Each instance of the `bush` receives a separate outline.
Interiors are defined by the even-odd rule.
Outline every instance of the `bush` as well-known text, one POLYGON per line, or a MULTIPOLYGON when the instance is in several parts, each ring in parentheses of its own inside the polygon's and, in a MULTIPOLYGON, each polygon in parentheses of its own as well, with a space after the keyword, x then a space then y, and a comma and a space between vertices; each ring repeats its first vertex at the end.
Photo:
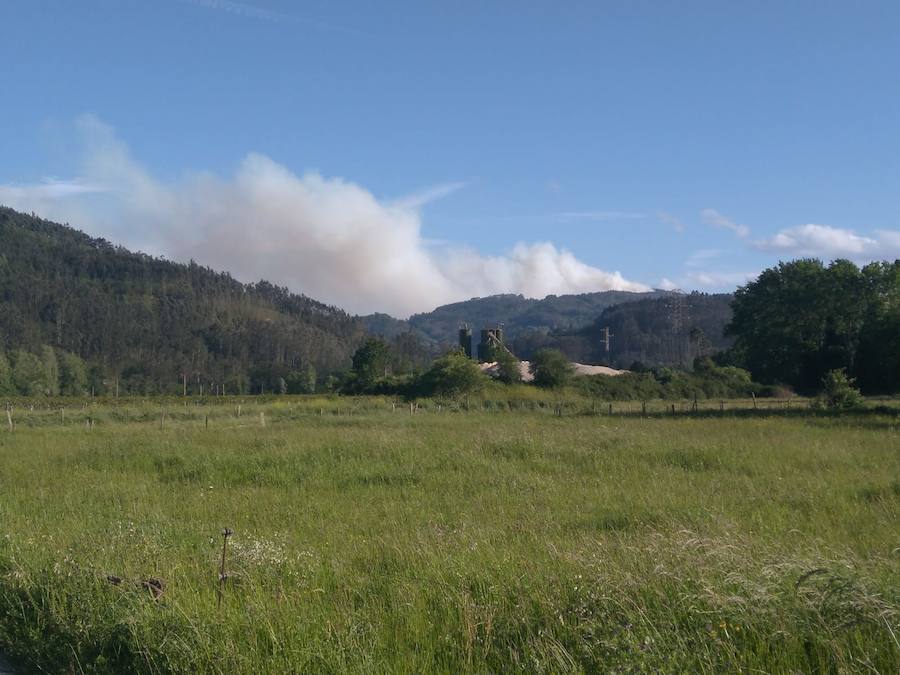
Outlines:
POLYGON ((530 370, 534 377, 534 384, 543 387, 558 387, 567 384, 574 375, 574 368, 565 355, 557 349, 540 349, 534 355, 531 361, 530 370))
POLYGON ((497 378, 502 382, 506 384, 517 384, 522 382, 522 375, 520 367, 520 361, 507 351, 503 350, 498 356, 497 363, 498 363, 497 378))
POLYGON ((427 396, 447 396, 454 397, 473 393, 483 388, 488 380, 475 363, 460 350, 449 352, 434 362, 430 369, 422 375, 416 388, 420 394, 427 396))
POLYGON ((855 380, 847 376, 844 368, 829 371, 823 378, 821 400, 822 404, 829 409, 840 410, 861 407, 862 399, 860 392, 855 386, 855 380))

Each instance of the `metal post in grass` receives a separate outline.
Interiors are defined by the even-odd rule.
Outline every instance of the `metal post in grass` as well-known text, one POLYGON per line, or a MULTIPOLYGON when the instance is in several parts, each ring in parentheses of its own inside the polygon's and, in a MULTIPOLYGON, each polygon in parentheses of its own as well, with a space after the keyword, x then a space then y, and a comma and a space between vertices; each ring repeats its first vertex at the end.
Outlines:
POLYGON ((219 575, 219 580, 217 598, 218 607, 221 607, 224 590, 224 585, 227 579, 226 566, 227 541, 229 536, 233 535, 233 531, 227 527, 222 530, 223 540, 223 544, 219 575))

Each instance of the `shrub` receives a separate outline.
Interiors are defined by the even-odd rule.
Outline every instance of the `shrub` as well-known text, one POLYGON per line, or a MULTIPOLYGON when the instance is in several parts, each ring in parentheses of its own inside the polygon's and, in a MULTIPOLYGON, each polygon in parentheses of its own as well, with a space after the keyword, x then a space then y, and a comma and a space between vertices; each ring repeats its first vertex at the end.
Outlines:
POLYGON ((839 410, 859 407, 862 402, 860 391, 855 386, 855 380, 847 375, 844 368, 829 371, 823 378, 821 399, 823 404, 826 408, 839 410))
POLYGON ((558 387, 567 384, 572 378, 574 374, 574 368, 563 353, 554 349, 541 349, 536 352, 531 361, 530 368, 533 375, 535 384, 542 387, 558 387))

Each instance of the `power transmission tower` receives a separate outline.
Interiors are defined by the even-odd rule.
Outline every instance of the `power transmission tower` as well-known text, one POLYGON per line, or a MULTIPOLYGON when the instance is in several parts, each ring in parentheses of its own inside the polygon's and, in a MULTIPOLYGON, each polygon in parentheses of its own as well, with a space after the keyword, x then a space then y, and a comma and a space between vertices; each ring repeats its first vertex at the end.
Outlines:
POLYGON ((685 335, 687 326, 690 319, 689 314, 689 307, 686 294, 680 289, 674 289, 668 298, 667 311, 670 329, 672 352, 675 359, 680 365, 684 365, 686 342, 685 335))
POLYGON ((604 347, 605 357, 606 364, 609 366, 611 362, 610 359, 610 344, 611 338, 615 336, 610 332, 609 327, 605 327, 601 329, 601 341, 604 347))

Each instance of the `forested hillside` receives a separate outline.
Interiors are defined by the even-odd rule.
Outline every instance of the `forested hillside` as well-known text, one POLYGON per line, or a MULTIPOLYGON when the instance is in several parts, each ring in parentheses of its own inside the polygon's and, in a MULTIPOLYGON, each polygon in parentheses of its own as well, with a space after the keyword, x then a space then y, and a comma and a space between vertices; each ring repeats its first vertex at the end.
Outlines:
POLYGON ((482 328, 503 324, 506 335, 511 341, 528 332, 547 333, 553 331, 579 329, 592 323, 606 307, 631 301, 668 295, 664 290, 641 293, 621 291, 605 291, 601 292, 566 295, 551 295, 539 300, 513 294, 501 294, 444 305, 430 312, 412 315, 406 322, 381 314, 375 314, 364 317, 370 332, 388 337, 411 330, 428 343, 446 346, 455 345, 458 327, 465 322, 476 332, 482 328))
POLYGON ((538 348, 549 347, 560 349, 573 360, 585 363, 608 363, 616 367, 627 368, 636 362, 649 366, 666 365, 691 365, 697 356, 706 356, 728 348, 734 340, 725 336, 724 330, 732 315, 730 306, 733 296, 729 294, 706 294, 693 292, 689 294, 668 294, 662 297, 648 297, 607 307, 591 324, 576 330, 559 330, 546 333, 535 331, 527 332, 512 340, 514 351, 523 358, 529 358, 538 348), (609 354, 605 351, 604 329, 608 329, 611 335, 609 354))
POLYGON ((225 389, 229 393, 282 389, 307 390, 333 372, 345 369, 364 334, 364 323, 340 310, 267 283, 243 284, 229 276, 192 263, 180 264, 129 251, 70 228, 0 207, 0 391, 14 389, 27 393, 78 393, 82 391, 144 393, 181 391, 183 373, 192 391, 225 389))

